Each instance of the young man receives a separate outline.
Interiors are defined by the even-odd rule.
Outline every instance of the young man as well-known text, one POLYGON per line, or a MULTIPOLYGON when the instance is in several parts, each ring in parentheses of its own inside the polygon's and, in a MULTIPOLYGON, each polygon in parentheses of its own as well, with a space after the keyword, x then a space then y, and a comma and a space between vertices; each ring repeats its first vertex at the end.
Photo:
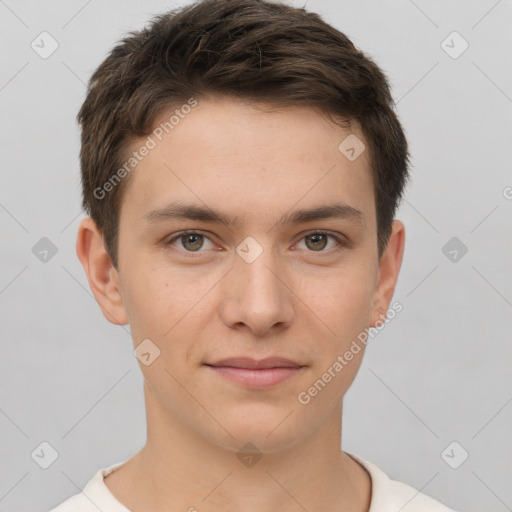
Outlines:
POLYGON ((93 292, 107 320, 117 325, 130 324, 135 350, 144 378, 147 421, 147 444, 130 459, 99 470, 82 491, 52 510, 56 512, 178 512, 271 512, 280 511, 369 512, 448 512, 449 508, 405 484, 391 480, 376 465, 341 450, 342 401, 362 362, 368 328, 381 325, 389 312, 404 250, 404 225, 393 217, 406 181, 409 156, 405 136, 393 109, 388 82, 382 71, 344 36, 315 14, 280 4, 254 0, 206 0, 155 18, 150 26, 125 38, 93 74, 86 99, 77 117, 82 126, 81 164, 84 208, 90 216, 80 223, 76 249, 93 292))

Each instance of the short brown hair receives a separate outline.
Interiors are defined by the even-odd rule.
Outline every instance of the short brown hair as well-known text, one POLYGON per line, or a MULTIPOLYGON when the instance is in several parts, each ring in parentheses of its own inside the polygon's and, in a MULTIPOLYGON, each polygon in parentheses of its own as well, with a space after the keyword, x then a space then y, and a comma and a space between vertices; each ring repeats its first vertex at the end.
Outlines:
POLYGON ((77 116, 82 128, 80 157, 83 197, 82 206, 97 225, 104 238, 113 267, 118 268, 118 237, 121 200, 130 176, 123 179, 100 199, 98 192, 125 162, 129 146, 136 138, 148 135, 153 131, 155 122, 167 109, 185 104, 192 98, 224 95, 280 106, 312 106, 347 123, 356 120, 362 130, 371 163, 377 219, 377 244, 380 257, 388 241, 395 212, 408 177, 408 147, 402 127, 393 109, 394 104, 386 76, 370 58, 356 48, 348 37, 325 22, 318 14, 286 5, 262 0, 201 0, 181 8, 157 15, 141 31, 132 31, 116 45, 90 78, 86 98, 77 116))

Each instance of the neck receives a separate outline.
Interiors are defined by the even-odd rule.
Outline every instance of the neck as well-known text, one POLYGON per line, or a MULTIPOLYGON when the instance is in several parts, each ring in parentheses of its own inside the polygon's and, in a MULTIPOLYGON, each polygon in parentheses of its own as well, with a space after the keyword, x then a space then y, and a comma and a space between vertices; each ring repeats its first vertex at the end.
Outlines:
POLYGON ((371 482, 366 470, 342 451, 340 446, 342 409, 341 401, 333 409, 328 421, 299 443, 280 451, 247 454, 245 450, 230 449, 206 439, 163 408, 149 388, 145 386, 148 433, 146 445, 129 461, 105 478, 105 483, 114 496, 133 512, 140 512, 150 509, 156 511, 226 511, 263 512, 311 510, 368 512, 370 504, 371 482))

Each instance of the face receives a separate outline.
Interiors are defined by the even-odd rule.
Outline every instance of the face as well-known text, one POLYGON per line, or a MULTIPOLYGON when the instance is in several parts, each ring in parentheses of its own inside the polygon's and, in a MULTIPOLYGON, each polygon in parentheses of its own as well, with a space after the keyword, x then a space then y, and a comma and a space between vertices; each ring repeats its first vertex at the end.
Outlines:
POLYGON ((375 202, 367 152, 350 161, 338 148, 350 132, 365 140, 356 126, 347 132, 310 107, 296 107, 270 112, 230 99, 201 100, 139 163, 124 194, 120 218, 118 272, 111 268, 109 273, 118 292, 94 289, 105 314, 114 323, 130 323, 135 348, 145 340, 146 363, 138 361, 147 384, 165 413, 204 438, 220 446, 237 450, 249 440, 263 452, 273 452, 291 447, 313 433, 329 418, 356 376, 364 350, 364 343, 352 358, 344 357, 359 335, 389 308, 400 264, 403 244, 403 226, 396 224, 386 253, 378 260, 375 202), (229 365, 248 366, 246 362, 218 363, 227 358, 286 358, 289 362, 269 361, 270 369, 235 369, 229 365))

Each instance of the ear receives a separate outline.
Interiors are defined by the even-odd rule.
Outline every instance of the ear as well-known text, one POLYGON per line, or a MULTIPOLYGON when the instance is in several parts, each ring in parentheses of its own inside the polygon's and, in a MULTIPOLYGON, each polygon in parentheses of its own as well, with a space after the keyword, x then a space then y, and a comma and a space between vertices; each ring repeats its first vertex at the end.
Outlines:
POLYGON ((394 220, 392 226, 392 230, 386 247, 380 259, 378 277, 373 302, 373 306, 370 321, 370 327, 375 327, 376 322, 385 318, 391 301, 393 296, 401 265, 403 256, 405 240, 405 228, 402 222, 398 220, 394 220))
POLYGON ((76 252, 85 270, 90 287, 106 319, 110 322, 117 325, 124 325, 128 323, 128 317, 123 302, 119 284, 119 277, 105 248, 103 237, 92 218, 88 217, 80 222, 76 244, 76 252))

